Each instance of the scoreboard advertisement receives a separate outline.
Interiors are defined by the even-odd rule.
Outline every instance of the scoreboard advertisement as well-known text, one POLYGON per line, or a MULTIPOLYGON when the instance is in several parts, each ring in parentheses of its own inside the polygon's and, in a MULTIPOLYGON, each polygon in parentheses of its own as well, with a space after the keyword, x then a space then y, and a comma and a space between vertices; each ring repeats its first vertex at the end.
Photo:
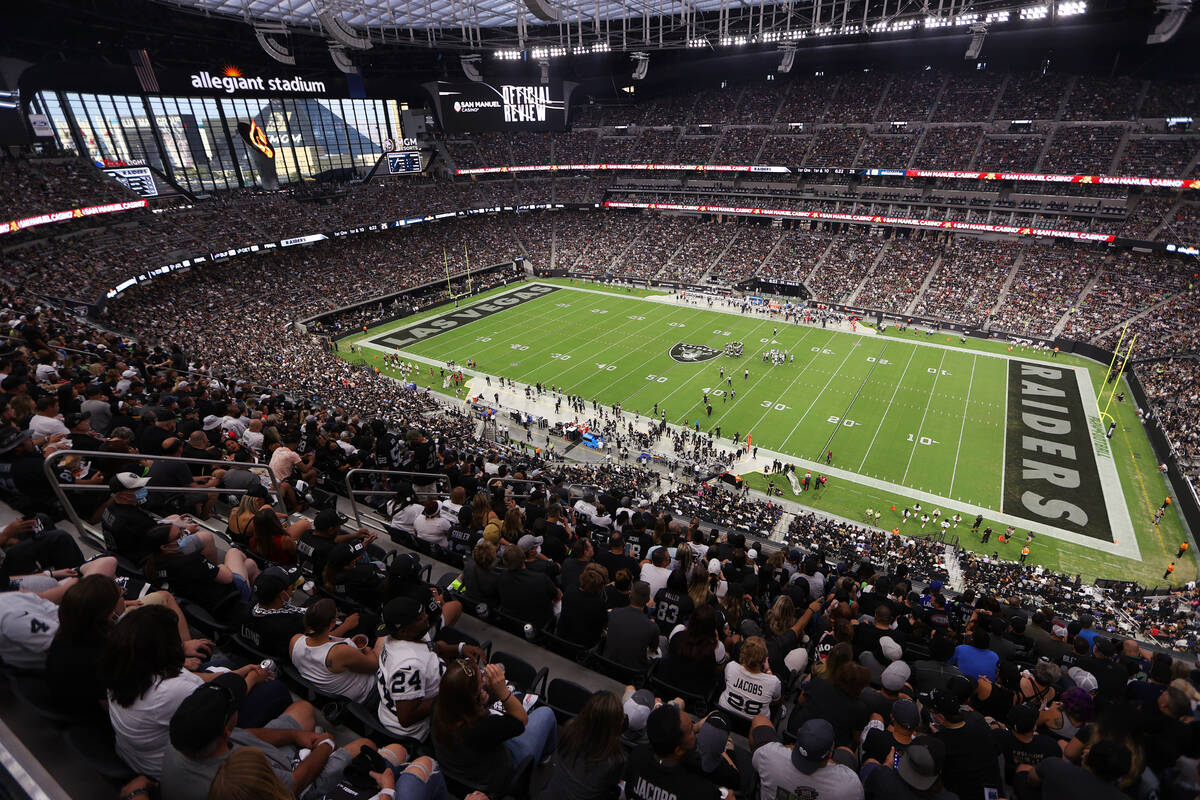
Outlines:
POLYGON ((439 82, 424 84, 423 88, 431 95, 438 120, 443 130, 449 133, 484 131, 562 131, 567 129, 570 96, 577 84, 562 81, 545 84, 503 84, 493 85, 482 82, 451 83, 439 82))

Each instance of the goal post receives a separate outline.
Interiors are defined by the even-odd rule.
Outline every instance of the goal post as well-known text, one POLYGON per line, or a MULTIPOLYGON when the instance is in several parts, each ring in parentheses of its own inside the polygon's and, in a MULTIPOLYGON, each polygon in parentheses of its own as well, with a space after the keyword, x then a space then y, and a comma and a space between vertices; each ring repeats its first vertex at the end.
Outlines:
POLYGON ((1130 338, 1126 346, 1125 341, 1129 331, 1129 322, 1122 329, 1122 331, 1105 375, 1104 381, 1097 396, 1097 407, 1101 420, 1107 425, 1115 425, 1115 419, 1109 412, 1110 406, 1119 390, 1121 379, 1133 353, 1137 338, 1136 333, 1130 338))

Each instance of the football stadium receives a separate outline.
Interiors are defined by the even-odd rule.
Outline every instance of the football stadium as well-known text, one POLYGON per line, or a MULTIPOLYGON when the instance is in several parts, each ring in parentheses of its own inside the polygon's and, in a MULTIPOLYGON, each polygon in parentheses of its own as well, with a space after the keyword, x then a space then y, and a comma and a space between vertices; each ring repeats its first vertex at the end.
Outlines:
POLYGON ((275 0, 48 0, 8 10, 0 41, 0 799, 304 800, 766 800, 1180 798, 1200 797, 1200 335, 1200 76, 1194 55, 1200 32, 1188 2, 990 0, 913 5, 857 0, 663 5, 549 0, 286 2, 275 0))

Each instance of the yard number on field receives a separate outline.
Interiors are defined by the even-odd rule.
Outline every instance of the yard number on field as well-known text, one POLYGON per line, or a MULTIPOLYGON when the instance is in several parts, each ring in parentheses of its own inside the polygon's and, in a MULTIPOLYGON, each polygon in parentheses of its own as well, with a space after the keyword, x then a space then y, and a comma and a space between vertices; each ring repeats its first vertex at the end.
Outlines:
POLYGON ((837 425, 840 424, 846 427, 853 427, 862 424, 852 419, 843 419, 837 416, 830 416, 827 420, 828 423, 837 425))
POLYGON ((926 436, 915 437, 911 432, 907 437, 907 442, 918 443, 925 446, 941 443, 937 440, 934 440, 926 436))

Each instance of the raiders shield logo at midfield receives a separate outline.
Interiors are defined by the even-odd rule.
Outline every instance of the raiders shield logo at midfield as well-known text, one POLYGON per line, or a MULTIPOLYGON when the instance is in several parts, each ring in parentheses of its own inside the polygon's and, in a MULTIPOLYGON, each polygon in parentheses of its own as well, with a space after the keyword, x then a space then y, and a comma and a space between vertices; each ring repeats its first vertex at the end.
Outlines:
POLYGON ((721 355, 722 351, 703 345, 678 342, 669 351, 670 357, 677 362, 684 363, 696 363, 711 360, 721 355))

